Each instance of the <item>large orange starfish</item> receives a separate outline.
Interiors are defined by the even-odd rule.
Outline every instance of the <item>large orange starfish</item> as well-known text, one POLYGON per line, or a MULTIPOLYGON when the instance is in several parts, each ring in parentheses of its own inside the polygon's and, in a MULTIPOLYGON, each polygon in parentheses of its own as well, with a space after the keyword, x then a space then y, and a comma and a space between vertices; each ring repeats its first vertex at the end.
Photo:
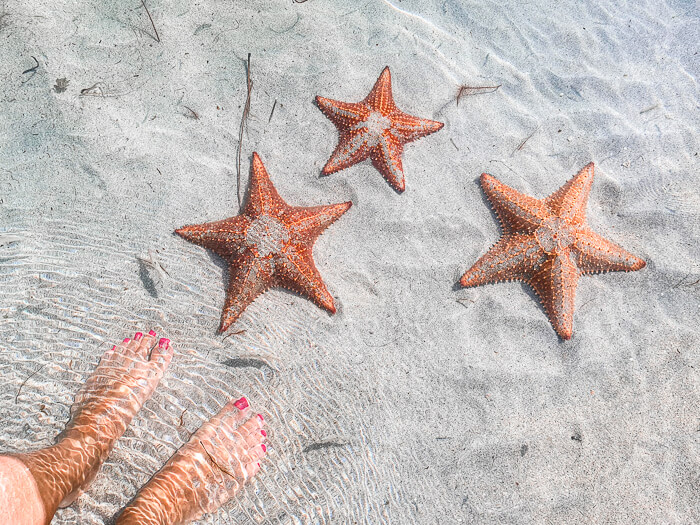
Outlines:
POLYGON ((307 207, 294 207, 287 204, 277 193, 261 160, 257 153, 253 153, 250 193, 242 214, 225 220, 197 225, 186 226, 175 231, 183 238, 213 251, 229 263, 229 283, 219 331, 223 332, 238 319, 247 306, 260 294, 274 286, 284 287, 307 297, 326 310, 335 313, 334 302, 313 262, 312 251, 313 244, 320 234, 350 208, 351 202, 325 206, 307 207))
POLYGON ((405 183, 401 156, 404 144, 440 130, 444 124, 440 122, 419 118, 402 112, 395 105, 392 93, 390 71, 388 65, 382 72, 368 96, 359 103, 342 102, 317 96, 316 101, 322 112, 332 121, 339 131, 339 143, 321 172, 326 175, 342 170, 366 159, 370 158, 374 166, 397 192, 404 192, 405 183))
POLYGON ((586 207, 594 176, 594 164, 590 163, 557 191, 545 199, 537 199, 523 194, 503 184, 489 174, 481 174, 481 184, 501 223, 503 232, 502 238, 465 273, 460 280, 461 286, 470 287, 501 281, 518 280, 528 283, 539 297, 554 328, 561 338, 570 340, 572 333, 575 293, 579 277, 586 274, 613 271, 636 271, 646 266, 644 261, 591 230, 586 223, 586 207))

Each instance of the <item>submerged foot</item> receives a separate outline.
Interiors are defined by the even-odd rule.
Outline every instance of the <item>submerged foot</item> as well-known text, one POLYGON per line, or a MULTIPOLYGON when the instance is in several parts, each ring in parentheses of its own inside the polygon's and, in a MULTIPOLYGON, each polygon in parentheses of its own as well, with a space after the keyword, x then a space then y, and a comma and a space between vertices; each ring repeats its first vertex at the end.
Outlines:
POLYGON ((242 398, 230 402, 213 418, 192 435, 190 439, 140 491, 117 519, 116 525, 168 525, 185 524, 217 509, 237 494, 243 486, 260 468, 259 460, 266 454, 264 422, 261 415, 250 416, 247 399, 242 398))
POLYGON ((97 368, 78 393, 71 409, 71 418, 65 429, 59 436, 56 445, 34 452, 14 456, 27 466, 35 479, 48 515, 52 516, 58 506, 69 505, 88 487, 117 440, 122 435, 134 416, 151 396, 172 358, 172 349, 168 339, 162 339, 155 345, 155 331, 144 336, 140 333, 105 352, 97 368))

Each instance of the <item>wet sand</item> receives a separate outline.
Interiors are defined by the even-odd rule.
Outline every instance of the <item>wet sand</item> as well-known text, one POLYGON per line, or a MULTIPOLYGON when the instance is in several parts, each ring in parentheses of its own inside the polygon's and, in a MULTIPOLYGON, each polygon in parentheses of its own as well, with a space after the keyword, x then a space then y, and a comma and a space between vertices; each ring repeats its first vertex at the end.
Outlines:
POLYGON ((147 2, 160 42, 141 3, 13 1, 0 2, 0 379, 0 449, 23 450, 50 444, 67 420, 71 400, 109 343, 151 326, 174 342, 176 355, 157 392, 132 423, 88 493, 59 513, 53 523, 105 524, 196 429, 230 399, 245 394, 269 424, 270 452, 260 476, 241 497, 201 523, 481 523, 688 523, 700 521, 698 434, 700 331, 700 209, 698 157, 698 8, 692 2, 643 0, 620 8, 619 2, 434 2, 373 0, 348 7, 345 2, 147 2), (584 277, 579 283, 572 341, 560 342, 532 292, 517 282, 458 290, 455 282, 499 237, 499 226, 477 183, 482 171, 529 195, 545 198, 591 160, 597 167, 587 215, 592 228, 648 262, 641 272, 584 277), (281 196, 292 205, 311 206, 352 200, 355 205, 320 237, 313 252, 316 264, 339 308, 334 317, 293 293, 274 289, 257 300, 224 336, 216 334, 224 297, 224 262, 173 234, 175 228, 238 214, 237 153, 240 124, 247 95, 245 62, 250 52, 253 86, 241 157, 241 197, 245 191, 252 152, 257 150, 281 196), (337 131, 312 102, 315 95, 353 102, 363 99, 386 64, 391 67, 395 102, 405 112, 446 123, 441 131, 407 146, 403 159, 407 190, 397 195, 368 162, 327 177, 318 176, 337 142, 337 131), (456 97, 460 86, 498 86, 495 92, 456 97))

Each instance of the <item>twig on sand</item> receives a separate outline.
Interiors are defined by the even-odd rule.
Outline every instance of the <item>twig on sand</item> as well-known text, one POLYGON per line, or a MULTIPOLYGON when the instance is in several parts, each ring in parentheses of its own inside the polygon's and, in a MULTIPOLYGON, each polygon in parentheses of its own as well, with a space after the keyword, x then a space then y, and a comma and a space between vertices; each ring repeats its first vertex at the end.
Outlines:
POLYGON ((539 129, 539 127, 538 127, 524 139, 520 142, 518 146, 514 149, 512 154, 514 154, 519 151, 522 150, 527 141, 534 136, 534 135, 539 129))
POLYGON ((31 76, 21 83, 25 83, 32 79, 33 77, 36 73, 40 65, 37 59, 33 56, 30 57, 35 61, 36 65, 22 72, 23 75, 31 72, 31 76))
POLYGON ((171 277, 167 271, 164 266, 156 257, 150 248, 148 251, 148 257, 143 257, 137 256, 136 259, 140 261, 157 272, 162 280, 164 280, 164 275, 171 277))
POLYGON ((189 107, 185 105, 182 106, 187 109, 190 113, 185 115, 186 116, 195 120, 199 120, 199 114, 189 107))
POLYGON ((275 99, 270 115, 268 119, 268 123, 270 122, 277 104, 277 99, 275 99))
POLYGON ((23 387, 28 381, 30 379, 46 366, 46 364, 44 364, 27 377, 22 383, 19 388, 15 397, 15 403, 17 403, 18 399, 19 396, 23 387))
POLYGON ((458 89, 456 96, 456 105, 458 106, 460 100, 462 96, 468 96, 481 94, 494 92, 501 87, 501 84, 494 86, 473 86, 461 85, 458 89))
POLYGON ((155 34, 155 38, 154 38, 159 44, 161 41, 159 35, 153 20, 149 11, 145 3, 145 0, 141 0, 141 2, 148 16, 153 28, 155 34))
POLYGON ((244 130, 250 109, 250 100, 253 83, 251 76, 251 66, 250 62, 252 54, 248 53, 246 70, 247 86, 247 95, 240 126, 239 133, 239 138, 237 156, 237 192, 239 207, 241 206, 241 196, 240 192, 241 180, 241 172, 240 167, 241 163, 242 143, 244 130))

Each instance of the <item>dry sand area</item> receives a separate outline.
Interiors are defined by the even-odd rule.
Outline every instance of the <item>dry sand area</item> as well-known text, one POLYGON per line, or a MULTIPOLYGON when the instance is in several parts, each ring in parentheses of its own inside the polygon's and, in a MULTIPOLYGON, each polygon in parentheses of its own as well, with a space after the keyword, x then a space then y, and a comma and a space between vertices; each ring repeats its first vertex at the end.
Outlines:
POLYGON ((177 352, 166 377, 119 443, 89 491, 55 517, 54 524, 104 524, 113 516, 186 439, 230 398, 245 394, 270 425, 270 452, 261 473, 240 497, 201 524, 687 524, 700 522, 700 217, 699 123, 700 15, 696 2, 684 0, 518 1, 460 0, 146 1, 153 25, 140 1, 0 1, 0 450, 24 450, 50 444, 65 423, 73 396, 109 343, 150 327, 173 340, 177 352), (584 277, 579 283, 572 341, 560 341, 529 288, 514 282, 459 290, 455 282, 499 237, 499 226, 477 182, 482 171, 531 196, 547 197, 591 160, 597 167, 588 209, 590 227, 648 262, 642 271, 584 277), (231 217, 240 211, 237 193, 239 132, 247 97, 246 62, 249 53, 253 86, 241 150, 241 195, 246 188, 252 152, 259 152, 281 196, 293 205, 310 206, 353 200, 354 206, 322 235, 314 247, 315 262, 339 308, 333 316, 296 294, 274 289, 259 298, 224 336, 217 334, 226 278, 224 261, 172 234, 176 227, 231 217), (368 161, 324 178, 318 174, 338 141, 335 128, 313 103, 315 94, 355 103, 365 97, 384 66, 391 66, 395 103, 407 113, 444 122, 444 129, 405 148, 406 192, 397 195, 368 161), (490 94, 464 90, 457 104, 459 86, 501 86, 490 94))

